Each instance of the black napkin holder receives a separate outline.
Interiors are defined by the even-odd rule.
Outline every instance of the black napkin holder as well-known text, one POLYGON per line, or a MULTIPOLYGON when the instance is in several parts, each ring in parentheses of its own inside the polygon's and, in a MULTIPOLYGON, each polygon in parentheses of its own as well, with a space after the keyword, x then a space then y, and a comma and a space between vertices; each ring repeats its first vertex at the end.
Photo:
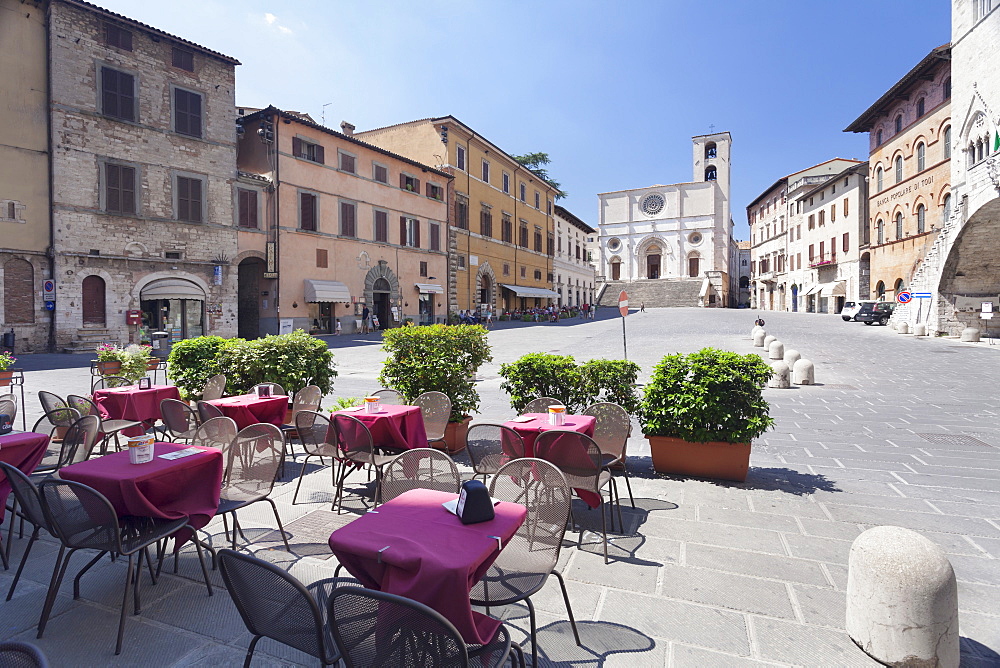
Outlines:
POLYGON ((483 522, 494 519, 495 515, 493 503, 486 485, 476 479, 464 482, 460 492, 457 508, 457 514, 463 524, 469 524, 483 522))
POLYGON ((6 414, 0 414, 0 435, 7 434, 11 432, 13 428, 13 416, 6 414))

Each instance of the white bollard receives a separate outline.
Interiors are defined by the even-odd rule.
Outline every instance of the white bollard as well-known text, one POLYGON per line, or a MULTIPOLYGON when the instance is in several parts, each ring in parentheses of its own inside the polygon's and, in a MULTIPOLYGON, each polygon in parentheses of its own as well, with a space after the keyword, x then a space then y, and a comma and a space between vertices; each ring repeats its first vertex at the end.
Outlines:
POLYGON ((788 365, 783 361, 771 362, 771 367, 773 371, 773 375, 768 382, 768 388, 786 389, 790 388, 789 371, 788 365))
POLYGON ((763 330, 759 330, 754 334, 753 339, 753 345, 756 347, 763 347, 766 336, 766 332, 763 330))
POLYGON ((960 337, 960 341, 965 342, 980 342, 980 329, 969 327, 962 330, 960 337))
POLYGON ((799 360, 792 366, 792 383, 799 385, 811 385, 815 383, 815 379, 814 366, 812 362, 804 358, 799 360))
POLYGON ((763 346, 767 351, 771 343, 778 339, 772 335, 766 335, 763 341, 763 346))
POLYGON ((774 360, 783 360, 784 356, 784 346, 782 342, 776 340, 771 342, 770 346, 768 347, 769 355, 769 359, 774 360))
POLYGON ((941 548, 915 531, 893 526, 878 526, 864 532, 855 539, 850 552, 847 590, 846 631, 862 650, 881 663, 892 666, 934 666, 942 668, 958 668, 960 661, 958 604, 956 579, 952 566, 941 548))
POLYGON ((789 368, 793 368, 794 365, 801 357, 800 353, 797 350, 792 349, 785 351, 784 360, 789 367, 789 368))
POLYGON ((751 339, 757 332, 758 331, 764 331, 764 329, 758 325, 755 325, 751 331, 751 339))
POLYGON ((902 334, 909 334, 910 332, 909 323, 905 321, 900 321, 902 322, 897 323, 896 328, 897 333, 902 334))
POLYGON ((927 328, 925 323, 918 323, 914 325, 913 334, 918 337, 927 336, 927 328))

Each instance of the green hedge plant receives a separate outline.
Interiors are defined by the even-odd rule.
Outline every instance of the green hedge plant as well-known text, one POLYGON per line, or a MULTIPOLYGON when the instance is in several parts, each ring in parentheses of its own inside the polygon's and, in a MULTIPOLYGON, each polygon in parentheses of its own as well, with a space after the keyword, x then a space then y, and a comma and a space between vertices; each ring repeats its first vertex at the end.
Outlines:
POLYGON ((468 414, 479 409, 480 399, 474 383, 474 377, 480 366, 492 359, 486 328, 480 325, 438 325, 420 327, 408 327, 383 330, 383 350, 389 354, 378 379, 385 387, 394 389, 409 401, 425 391, 438 391, 447 395, 452 401, 451 422, 459 422, 468 414))
POLYGON ((709 348, 688 355, 678 354, 665 356, 655 368, 649 383, 645 388, 640 420, 645 435, 675 437, 692 443, 711 442, 748 443, 772 427, 775 421, 769 416, 769 405, 761 393, 772 374, 771 367, 756 354, 745 355, 709 348))
POLYGON ((546 353, 528 353, 514 362, 501 365, 500 375, 505 379, 500 388, 510 395, 511 407, 520 412, 528 402, 537 397, 546 396, 560 400, 571 413, 579 412, 593 403, 607 401, 619 404, 630 413, 635 414, 640 410, 640 401, 634 388, 639 372, 639 366, 631 361, 596 359, 578 365, 573 357, 546 353))

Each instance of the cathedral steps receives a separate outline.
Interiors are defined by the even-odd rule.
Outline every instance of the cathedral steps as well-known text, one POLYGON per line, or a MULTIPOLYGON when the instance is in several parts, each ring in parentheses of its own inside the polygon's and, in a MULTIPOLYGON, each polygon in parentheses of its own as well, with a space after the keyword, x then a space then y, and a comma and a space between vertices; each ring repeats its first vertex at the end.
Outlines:
POLYGON ((600 290, 597 304, 601 306, 617 307, 619 293, 624 289, 628 295, 631 308, 637 308, 641 303, 648 307, 700 307, 700 294, 704 278, 695 279, 646 279, 629 282, 623 281, 607 281, 600 290))

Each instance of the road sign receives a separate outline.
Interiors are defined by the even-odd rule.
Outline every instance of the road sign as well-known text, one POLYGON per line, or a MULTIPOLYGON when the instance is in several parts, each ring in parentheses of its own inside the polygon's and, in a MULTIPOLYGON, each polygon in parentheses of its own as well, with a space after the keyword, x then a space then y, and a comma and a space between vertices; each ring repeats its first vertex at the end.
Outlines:
POLYGON ((901 304, 906 304, 910 302, 912 298, 911 292, 903 291, 896 295, 896 300, 901 304))
POLYGON ((928 292, 915 292, 911 293, 911 297, 917 299, 932 299, 932 294, 928 292))
POLYGON ((620 312, 622 317, 628 316, 628 307, 629 303, 627 294, 624 290, 620 292, 618 300, 618 304, 620 312))
POLYGON ((56 290, 55 281, 50 279, 43 281, 43 300, 49 301, 53 301, 56 299, 55 290, 56 290))
POLYGON ((994 311, 993 302, 981 302, 981 311, 984 313, 991 313, 994 311))
POLYGON ((50 311, 54 310, 55 306, 55 302, 53 301, 45 301, 45 309, 50 311))

